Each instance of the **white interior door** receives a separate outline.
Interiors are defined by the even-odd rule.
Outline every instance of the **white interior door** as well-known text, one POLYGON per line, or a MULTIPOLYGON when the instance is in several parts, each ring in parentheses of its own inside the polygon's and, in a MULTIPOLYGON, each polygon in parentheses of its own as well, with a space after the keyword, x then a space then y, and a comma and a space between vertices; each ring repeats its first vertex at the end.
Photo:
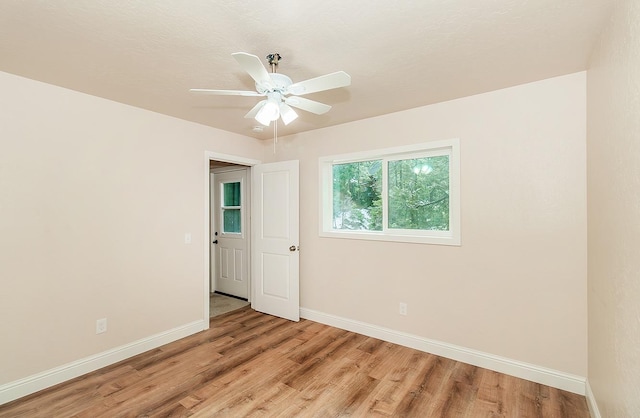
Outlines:
POLYGON ((249 264, 248 249, 249 231, 247 195, 247 169, 214 173, 214 227, 212 244, 214 255, 214 263, 215 291, 247 299, 249 292, 249 264))
POLYGON ((295 160, 268 164, 257 165, 252 168, 252 267, 253 287, 252 308, 258 311, 295 321, 299 321, 299 162, 295 160))

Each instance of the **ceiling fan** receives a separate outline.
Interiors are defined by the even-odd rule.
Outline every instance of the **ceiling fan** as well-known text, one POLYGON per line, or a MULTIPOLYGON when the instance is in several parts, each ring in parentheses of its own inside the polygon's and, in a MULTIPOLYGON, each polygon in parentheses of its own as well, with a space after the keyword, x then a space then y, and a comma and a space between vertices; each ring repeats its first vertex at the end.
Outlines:
POLYGON ((245 116, 245 118, 254 118, 261 124, 267 126, 280 117, 286 126, 298 117, 292 107, 320 115, 329 111, 331 106, 299 96, 308 94, 347 86, 351 85, 351 78, 345 71, 340 71, 295 83, 288 76, 276 72, 276 68, 282 57, 277 53, 267 55, 266 59, 270 65, 272 72, 268 72, 257 56, 242 52, 232 53, 232 55, 240 65, 255 81, 256 91, 201 89, 190 89, 191 92, 218 95, 257 96, 267 98, 257 103, 245 116))

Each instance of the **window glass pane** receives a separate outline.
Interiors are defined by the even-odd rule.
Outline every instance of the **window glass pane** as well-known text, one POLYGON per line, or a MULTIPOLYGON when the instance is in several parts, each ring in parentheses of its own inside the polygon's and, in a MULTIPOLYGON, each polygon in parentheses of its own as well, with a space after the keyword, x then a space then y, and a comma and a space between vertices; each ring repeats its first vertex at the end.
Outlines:
POLYGON ((382 230, 382 203, 381 198, 382 176, 382 160, 377 160, 333 165, 333 228, 339 230, 367 230, 378 231, 382 230))
POLYGON ((392 161, 388 162, 388 225, 390 229, 434 230, 449 231, 449 155, 430 157, 392 161))
POLYGON ((223 233, 241 233, 241 209, 223 209, 223 233))
POLYGON ((348 154, 321 157, 319 161, 321 170, 321 205, 322 223, 319 235, 326 237, 460 246, 460 140, 454 139, 348 154))
POLYGON ((241 201, 240 186, 241 186, 240 182, 236 182, 232 183, 223 183, 223 206, 241 206, 241 201))

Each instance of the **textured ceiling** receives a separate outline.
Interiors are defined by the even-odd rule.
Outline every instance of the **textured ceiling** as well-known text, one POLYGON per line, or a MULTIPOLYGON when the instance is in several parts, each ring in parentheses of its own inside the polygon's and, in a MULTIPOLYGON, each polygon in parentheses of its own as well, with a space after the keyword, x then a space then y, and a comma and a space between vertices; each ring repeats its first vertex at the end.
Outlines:
POLYGON ((305 96, 334 106, 329 113, 319 116, 299 111, 300 117, 287 127, 279 126, 279 136, 311 130, 587 69, 588 57, 614 0, 349 0, 274 0, 270 1, 174 0, 69 0, 65 1, 1 0, 0 5, 0 70, 241 134, 268 139, 273 133, 268 127, 261 135, 251 131, 256 122, 242 117, 260 98, 232 96, 199 96, 188 92, 189 88, 254 90, 253 82, 230 55, 241 50, 262 57, 276 51, 283 57, 278 70, 297 82, 343 69, 352 76, 352 86, 305 96))

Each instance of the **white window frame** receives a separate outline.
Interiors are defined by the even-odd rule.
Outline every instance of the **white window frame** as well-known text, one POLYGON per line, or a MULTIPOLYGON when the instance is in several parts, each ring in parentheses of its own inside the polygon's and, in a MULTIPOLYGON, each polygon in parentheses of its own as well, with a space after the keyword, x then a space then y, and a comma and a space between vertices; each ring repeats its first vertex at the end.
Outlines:
POLYGON ((320 229, 320 237, 418 243, 461 246, 460 225, 460 142, 458 138, 449 139, 405 146, 323 157, 319 157, 320 199, 320 229), (388 229, 388 193, 387 189, 388 175, 387 171, 389 161, 435 156, 449 155, 449 231, 415 230, 388 229), (382 193, 383 227, 382 231, 344 230, 337 230, 332 228, 333 208, 333 165, 371 160, 382 159, 382 193))
POLYGON ((244 204, 245 195, 244 188, 245 186, 243 177, 226 181, 225 180, 221 181, 221 185, 218 196, 220 213, 219 226, 219 234, 228 238, 237 238, 244 239, 245 220, 244 211, 245 213, 244 204), (224 206, 224 184, 240 183, 241 194, 241 204, 238 206, 224 206), (227 232, 224 228, 224 212, 227 210, 240 210, 240 232, 227 232))

